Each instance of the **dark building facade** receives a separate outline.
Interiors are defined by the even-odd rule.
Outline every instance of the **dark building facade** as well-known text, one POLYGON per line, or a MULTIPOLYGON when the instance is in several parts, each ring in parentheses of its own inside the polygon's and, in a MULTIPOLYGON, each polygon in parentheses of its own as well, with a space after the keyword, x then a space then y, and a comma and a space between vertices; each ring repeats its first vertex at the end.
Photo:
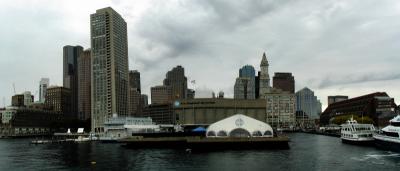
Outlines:
POLYGON ((340 116, 357 116, 359 117, 366 116, 370 117, 373 121, 374 125, 383 126, 387 124, 389 119, 390 120, 396 115, 395 112, 396 105, 393 98, 389 97, 387 93, 383 92, 377 92, 375 93, 369 94, 345 100, 330 104, 320 116, 320 121, 321 125, 328 125, 335 117, 340 116))
POLYGON ((260 73, 262 72, 258 71, 257 74, 257 76, 255 78, 255 98, 258 99, 260 95, 260 90, 259 92, 260 87, 259 83, 260 85, 260 73))
POLYGON ((90 119, 91 111, 91 50, 89 49, 84 51, 79 55, 78 60, 78 119, 81 120, 86 120, 90 119))
POLYGON ((129 101, 129 115, 132 116, 137 116, 140 111, 140 105, 141 95, 137 88, 130 88, 129 101))
POLYGON ((328 105, 330 105, 330 104, 346 100, 348 100, 348 96, 338 95, 334 96, 328 96, 328 105))
POLYGON ((142 117, 151 117, 154 123, 155 122, 157 124, 176 124, 176 121, 177 119, 172 106, 171 104, 151 104, 144 108, 142 115, 142 117))
POLYGON ((129 71, 129 84, 130 88, 135 88, 137 89, 140 94, 141 92, 141 85, 140 76, 140 72, 139 72, 136 70, 131 70, 133 71, 129 71))
POLYGON ((19 94, 12 96, 12 104, 11 102, 12 106, 14 106, 20 107, 24 106, 24 95, 22 94, 19 94))
POLYGON ((71 115, 75 115, 74 116, 76 119, 78 115, 78 58, 82 52, 83 51, 83 47, 79 46, 72 46, 68 45, 63 47, 63 87, 70 89, 71 93, 70 99, 71 109, 71 115))
POLYGON ((295 91, 295 80, 293 75, 291 74, 293 73, 283 73, 277 72, 274 74, 273 81, 273 87, 276 88, 292 93, 296 92, 295 91))
POLYGON ((64 116, 68 118, 75 119, 76 117, 72 112, 71 103, 71 99, 70 101, 71 95, 71 90, 67 88, 63 87, 57 87, 59 86, 55 87, 49 87, 46 94, 45 103, 46 108, 51 110, 55 112, 63 114, 64 116))
POLYGON ((171 88, 172 97, 171 98, 172 100, 179 99, 185 99, 187 96, 187 79, 185 76, 183 67, 178 65, 178 66, 173 68, 172 70, 167 72, 166 77, 163 82, 165 86, 170 86, 171 88))

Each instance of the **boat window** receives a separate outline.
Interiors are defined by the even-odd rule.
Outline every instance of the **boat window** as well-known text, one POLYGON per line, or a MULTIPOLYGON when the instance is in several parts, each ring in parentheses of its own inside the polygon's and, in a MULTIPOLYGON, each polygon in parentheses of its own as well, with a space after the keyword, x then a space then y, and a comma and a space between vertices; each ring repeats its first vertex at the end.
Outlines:
POLYGON ((208 137, 212 136, 216 136, 216 135, 214 131, 209 131, 207 134, 207 136, 210 136, 208 137))
POLYGON ((395 126, 400 126, 400 122, 391 122, 390 125, 395 126))
POLYGON ((226 137, 227 135, 226 131, 222 130, 218 132, 217 135, 218 136, 222 137, 226 137))
POLYGON ((399 137, 399 134, 396 132, 389 132, 383 131, 384 134, 388 136, 395 137, 399 137))
POLYGON ((237 128, 233 130, 229 133, 230 138, 231 137, 250 137, 250 133, 246 130, 242 128, 237 128))

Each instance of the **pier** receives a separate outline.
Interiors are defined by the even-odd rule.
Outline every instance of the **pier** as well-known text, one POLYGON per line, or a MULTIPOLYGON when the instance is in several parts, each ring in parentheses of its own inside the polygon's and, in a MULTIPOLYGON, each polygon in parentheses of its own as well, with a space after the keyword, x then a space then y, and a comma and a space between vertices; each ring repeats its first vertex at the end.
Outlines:
POLYGON ((213 150, 236 149, 289 149, 289 139, 287 136, 269 137, 243 137, 209 138, 197 136, 181 137, 159 137, 155 138, 151 137, 140 137, 135 137, 123 139, 118 141, 118 142, 126 144, 124 146, 128 148, 172 148, 177 149, 181 148, 195 150, 213 150))

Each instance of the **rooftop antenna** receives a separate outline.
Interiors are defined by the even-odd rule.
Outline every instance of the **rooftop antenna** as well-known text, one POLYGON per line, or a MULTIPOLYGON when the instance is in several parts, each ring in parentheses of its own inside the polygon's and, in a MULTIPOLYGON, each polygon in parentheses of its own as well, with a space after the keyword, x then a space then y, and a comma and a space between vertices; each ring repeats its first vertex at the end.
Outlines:
POLYGON ((4 109, 6 106, 5 101, 5 97, 3 97, 3 105, 4 109))

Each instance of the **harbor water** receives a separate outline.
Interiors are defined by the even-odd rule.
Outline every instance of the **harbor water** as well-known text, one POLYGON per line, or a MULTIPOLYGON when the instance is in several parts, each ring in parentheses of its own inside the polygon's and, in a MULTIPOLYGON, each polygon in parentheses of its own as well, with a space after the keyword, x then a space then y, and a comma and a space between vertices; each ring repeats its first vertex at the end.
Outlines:
POLYGON ((326 136, 301 133, 290 133, 289 136, 291 140, 289 150, 254 150, 232 151, 222 151, 193 153, 189 153, 184 150, 160 149, 126 149, 119 144, 115 144, 94 142, 33 145, 29 143, 31 139, 0 139, 0 170, 220 170, 328 170, 400 170, 400 153, 380 150, 373 147, 366 147, 350 145, 341 143, 339 138, 326 136))

